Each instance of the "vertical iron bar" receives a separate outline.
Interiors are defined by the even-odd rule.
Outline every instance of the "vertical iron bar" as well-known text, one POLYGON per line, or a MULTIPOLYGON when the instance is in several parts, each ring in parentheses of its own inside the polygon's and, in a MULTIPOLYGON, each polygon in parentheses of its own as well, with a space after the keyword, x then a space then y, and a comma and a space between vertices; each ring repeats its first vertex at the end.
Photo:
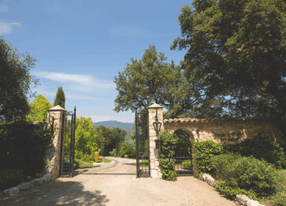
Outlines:
POLYGON ((137 110, 135 111, 135 115, 136 131, 136 164, 137 178, 139 178, 139 168, 140 170, 139 165, 139 137, 138 118, 137 110))
POLYGON ((69 160, 70 158, 69 165, 69 175, 71 178, 71 170, 72 170, 71 166, 72 160, 71 162, 72 158, 72 133, 73 135, 72 129, 73 115, 71 115, 70 126, 70 136, 69 134, 70 138, 70 151, 69 160))
POLYGON ((149 178, 150 176, 150 169, 151 171, 150 166, 150 146, 149 131, 149 113, 147 109, 147 129, 148 133, 147 131, 148 145, 148 158, 149 172, 149 178))
POLYGON ((61 175, 63 164, 63 160, 62 158, 63 154, 62 156, 63 152, 63 137, 64 131, 63 133, 64 123, 64 117, 65 119, 64 115, 65 116, 63 112, 62 117, 62 121, 61 134, 61 138, 60 153, 60 161, 59 174, 59 178, 61 175))
POLYGON ((76 105, 74 108, 74 120, 73 135, 73 156, 72 161, 73 159, 72 168, 72 172, 74 169, 74 153, 75 141, 75 137, 76 123, 76 105))

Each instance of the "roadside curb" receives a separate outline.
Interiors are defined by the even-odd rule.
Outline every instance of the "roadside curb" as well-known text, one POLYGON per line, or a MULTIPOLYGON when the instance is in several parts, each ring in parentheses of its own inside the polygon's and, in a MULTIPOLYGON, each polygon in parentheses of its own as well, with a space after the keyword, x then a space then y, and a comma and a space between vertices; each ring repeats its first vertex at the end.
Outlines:
POLYGON ((51 181, 51 174, 47 173, 49 174, 47 174, 40 178, 33 179, 32 181, 28 182, 23 182, 16 186, 17 187, 12 187, 3 191, 0 191, 0 198, 7 197, 18 193, 22 190, 24 190, 35 187, 36 186, 41 185, 45 182, 47 182, 51 181))

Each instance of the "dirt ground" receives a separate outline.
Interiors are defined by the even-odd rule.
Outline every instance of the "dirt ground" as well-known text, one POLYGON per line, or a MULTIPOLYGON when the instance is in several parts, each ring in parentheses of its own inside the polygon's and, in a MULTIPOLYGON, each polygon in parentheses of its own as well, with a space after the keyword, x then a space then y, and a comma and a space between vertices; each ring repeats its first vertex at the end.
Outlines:
POLYGON ((234 201, 227 199, 219 194, 219 192, 204 182, 193 177, 178 177, 177 182, 172 182, 158 179, 146 178, 136 178, 136 167, 135 160, 120 158, 108 158, 113 161, 110 163, 102 163, 93 168, 78 170, 82 173, 72 178, 59 178, 43 185, 24 191, 12 196, 0 199, 0 206, 6 206, 10 205, 17 206, 34 206, 39 205, 43 206, 64 205, 84 205, 115 206, 147 205, 162 206, 170 205, 174 206, 178 205, 199 206, 235 206, 234 201))

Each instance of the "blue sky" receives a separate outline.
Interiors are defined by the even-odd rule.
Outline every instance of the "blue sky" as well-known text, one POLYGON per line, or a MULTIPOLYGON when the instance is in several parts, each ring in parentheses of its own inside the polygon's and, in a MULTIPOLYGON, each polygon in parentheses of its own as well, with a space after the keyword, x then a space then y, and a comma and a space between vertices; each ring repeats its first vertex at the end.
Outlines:
POLYGON ((0 0, 0 34, 6 41, 19 49, 20 53, 28 52, 37 59, 35 68, 30 71, 39 81, 40 85, 32 89, 47 98, 53 105, 58 86, 62 86, 66 97, 66 109, 70 111, 77 106, 77 117, 91 117, 93 122, 112 120, 133 123, 135 114, 129 110, 124 112, 117 113, 113 111, 115 105, 114 101, 118 94, 113 78, 126 68, 127 63, 131 63, 130 58, 141 59, 145 51, 151 45, 155 45, 158 53, 163 52, 167 58, 167 62, 174 61, 177 66, 187 51, 170 50, 173 40, 181 35, 181 28, 177 18, 181 11, 181 7, 187 5, 191 6, 191 1, 181 0, 112 0, 108 1, 90 0, 50 0, 46 1, 32 0, 0 0))

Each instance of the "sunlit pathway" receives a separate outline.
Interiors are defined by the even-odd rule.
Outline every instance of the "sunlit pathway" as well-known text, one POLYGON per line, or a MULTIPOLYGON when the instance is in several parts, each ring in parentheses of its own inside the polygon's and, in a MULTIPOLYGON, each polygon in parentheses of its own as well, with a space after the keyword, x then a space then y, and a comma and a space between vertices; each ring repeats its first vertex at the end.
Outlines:
POLYGON ((106 163, 94 168, 89 169, 73 178, 59 178, 55 181, 44 184, 43 185, 0 200, 0 205, 30 206, 35 205, 43 206, 54 205, 99 205, 116 206, 120 205, 124 206, 133 205, 149 205, 160 206, 173 205, 216 206, 235 206, 234 202, 223 197, 213 188, 206 183, 193 177, 179 177, 177 182, 171 182, 157 179, 147 178, 136 178, 136 169, 135 160, 119 158, 109 158, 113 160, 111 163, 106 163))

